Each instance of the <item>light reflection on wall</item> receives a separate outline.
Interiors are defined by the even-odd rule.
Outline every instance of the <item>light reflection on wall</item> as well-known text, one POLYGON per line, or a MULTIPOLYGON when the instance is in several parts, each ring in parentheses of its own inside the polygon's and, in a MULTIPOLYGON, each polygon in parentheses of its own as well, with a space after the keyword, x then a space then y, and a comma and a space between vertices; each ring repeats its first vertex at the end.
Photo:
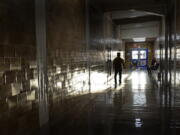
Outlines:
POLYGON ((105 73, 100 72, 100 73, 95 71, 91 73, 91 91, 92 93, 97 92, 99 92, 103 90, 107 89, 107 83, 106 85, 107 81, 107 74, 105 73))
POLYGON ((179 62, 180 58, 180 48, 176 49, 176 57, 179 62))
POLYGON ((165 58, 165 49, 163 47, 161 54, 162 52, 162 56, 161 56, 164 60, 165 58))
POLYGON ((156 58, 159 59, 160 59, 160 50, 156 50, 155 53, 156 58))
POLYGON ((78 92, 75 93, 80 94, 84 94, 88 93, 88 87, 89 89, 88 85, 87 81, 88 83, 88 73, 78 73, 80 74, 75 74, 72 79, 72 89, 78 92))
POLYGON ((177 42, 180 42, 180 35, 177 34, 176 37, 177 42))
POLYGON ((176 72, 176 85, 180 85, 180 72, 176 72))
MULTIPOLYGON (((74 73, 69 81, 67 85, 70 84, 68 85, 72 86, 67 89, 67 94, 70 95, 81 95, 89 93, 89 86, 88 82, 89 76, 88 72, 82 72, 78 73, 74 73)), ((95 71, 91 71, 91 77, 90 75, 91 85, 90 87, 91 93, 101 92, 108 88, 107 81, 107 74, 102 72, 95 71)), ((56 87, 60 90, 63 89, 63 82, 59 81, 56 83, 56 87)))
MULTIPOLYGON (((54 77, 50 78, 49 79, 49 83, 50 83, 52 87, 51 89, 53 92, 53 98, 57 98, 59 97, 63 99, 64 98, 69 95, 70 96, 74 96, 88 94, 89 92, 89 88, 91 93, 96 93, 101 92, 107 89, 107 88, 111 88, 114 87, 114 75, 111 76, 111 80, 110 77, 109 79, 106 72, 104 72, 97 70, 91 71, 90 77, 91 83, 90 81, 90 85, 88 84, 89 78, 89 73, 87 69, 85 68, 81 69, 77 68, 74 68, 72 72, 70 69, 67 73, 61 72, 62 67, 57 67, 56 70, 56 74, 55 72, 54 77), (52 84, 51 82, 52 78, 53 79, 52 84)), ((128 78, 128 74, 123 74, 122 77, 122 85, 120 86, 123 86, 124 81, 127 76, 128 78)), ((36 85, 37 81, 34 85, 36 85)))
POLYGON ((172 59, 176 58, 174 57, 175 55, 175 50, 176 52, 175 47, 172 47, 171 50, 171 59, 172 59))

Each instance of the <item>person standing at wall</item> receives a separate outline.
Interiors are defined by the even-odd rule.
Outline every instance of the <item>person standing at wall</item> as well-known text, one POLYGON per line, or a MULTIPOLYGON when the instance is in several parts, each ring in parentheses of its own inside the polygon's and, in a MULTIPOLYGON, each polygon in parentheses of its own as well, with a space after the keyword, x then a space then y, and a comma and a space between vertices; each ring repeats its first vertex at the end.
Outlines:
POLYGON ((115 82, 115 86, 117 86, 117 76, 119 73, 119 84, 121 84, 122 74, 122 69, 124 66, 124 60, 120 57, 120 53, 118 51, 117 56, 113 61, 113 66, 115 74, 114 76, 115 82))

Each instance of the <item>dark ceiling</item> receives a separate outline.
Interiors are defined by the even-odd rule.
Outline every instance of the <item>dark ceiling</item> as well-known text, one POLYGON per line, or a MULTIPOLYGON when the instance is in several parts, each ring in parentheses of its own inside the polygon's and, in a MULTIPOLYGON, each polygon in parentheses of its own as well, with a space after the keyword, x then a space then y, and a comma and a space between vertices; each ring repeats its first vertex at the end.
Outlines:
POLYGON ((98 7, 99 7, 104 11, 108 12, 119 10, 127 10, 134 9, 138 10, 151 11, 161 13, 163 12, 163 9, 166 4, 165 5, 166 1, 167 0, 90 0, 92 4, 98 5, 98 7))
MULTIPOLYGON (((138 23, 142 25, 146 22, 155 22, 160 21, 165 14, 166 10, 166 5, 167 7, 166 1, 168 0, 89 0, 91 4, 91 6, 93 6, 104 12, 107 12, 111 14, 112 19, 115 24, 119 25, 134 24, 138 24, 138 23)), ((148 38, 145 40, 149 41, 153 41, 157 38, 155 37, 151 38, 148 38)), ((127 39, 129 40, 128 42, 132 41, 132 39, 127 39)))
POLYGON ((119 17, 118 19, 118 14, 116 13, 116 18, 113 18, 114 22, 117 24, 122 24, 142 22, 152 21, 156 21, 160 20, 163 15, 165 14, 166 0, 90 0, 92 6, 93 5, 99 8, 104 12, 111 12, 113 16, 114 12, 125 12, 126 10, 127 14, 123 14, 119 13, 119 17), (141 13, 148 12, 142 16, 138 16, 139 15, 135 12, 143 12, 141 13), (136 16, 132 17, 131 15, 134 11, 134 14, 137 14, 137 16, 136 16), (130 14, 128 13, 127 11, 128 11, 132 13, 130 14), (152 13, 150 14, 148 14, 148 13, 152 13))
POLYGON ((134 23, 151 22, 149 21, 159 21, 162 19, 160 18, 162 17, 158 16, 148 15, 150 16, 145 16, 132 18, 128 18, 118 19, 114 19, 115 24, 120 25, 134 23))

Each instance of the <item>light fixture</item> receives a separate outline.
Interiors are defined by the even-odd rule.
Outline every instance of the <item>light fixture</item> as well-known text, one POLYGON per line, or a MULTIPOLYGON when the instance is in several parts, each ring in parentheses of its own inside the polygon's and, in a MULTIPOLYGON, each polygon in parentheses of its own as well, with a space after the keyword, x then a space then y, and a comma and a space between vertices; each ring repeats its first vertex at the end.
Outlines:
POLYGON ((134 42, 145 42, 146 40, 146 38, 144 37, 140 38, 133 38, 134 42))

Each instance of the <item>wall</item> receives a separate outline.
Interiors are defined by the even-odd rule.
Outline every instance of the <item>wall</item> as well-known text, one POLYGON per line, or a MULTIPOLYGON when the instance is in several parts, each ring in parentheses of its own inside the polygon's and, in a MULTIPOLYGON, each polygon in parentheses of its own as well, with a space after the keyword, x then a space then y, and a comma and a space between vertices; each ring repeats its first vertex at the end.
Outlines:
MULTIPOLYGON (((48 56, 47 55, 48 63, 48 86, 50 109, 49 107, 51 129, 55 130, 54 127, 57 123, 61 125, 64 120, 75 122, 75 117, 80 116, 80 111, 78 106, 86 105, 84 104, 80 104, 84 98, 75 99, 75 97, 83 94, 87 94, 89 89, 88 84, 88 78, 89 73, 87 67, 87 54, 85 40, 85 4, 84 0, 69 1, 65 0, 54 0, 46 2, 48 6, 47 9, 47 40, 48 46, 47 50, 48 56)), ((64 123, 65 124, 59 128, 63 129, 69 123, 64 123)), ((88 102, 88 98, 86 102, 88 102)))
MULTIPOLYGON (((109 45, 113 45, 113 27, 112 20, 100 10, 93 5, 90 5, 89 10, 89 23, 85 22, 87 16, 86 12, 85 1, 83 0, 68 1, 66 0, 52 0, 47 3, 48 7, 47 14, 47 26, 48 58, 48 75, 49 81, 48 86, 50 108, 50 122, 51 128, 54 132, 55 135, 58 130, 61 134, 65 134, 69 131, 75 130, 74 127, 78 129, 82 127, 84 129, 88 128, 88 110, 93 108, 90 101, 94 99, 88 93, 94 93, 109 88, 107 76, 108 69, 107 68, 107 56, 108 52, 107 47, 109 45), (89 24, 89 41, 87 45, 86 39, 87 29, 86 27, 89 24), (108 41, 104 39, 111 39, 108 41), (81 123, 87 123, 83 125, 81 123)), ((79 130, 76 132, 84 132, 79 130)))
POLYGON ((121 28, 121 38, 124 39, 130 39, 139 37, 154 38, 159 36, 159 22, 149 22, 147 23, 139 23, 131 24, 121 25, 120 30, 121 28))
MULTIPOLYGON (((109 88, 107 77, 107 46, 116 44, 114 42, 116 35, 114 31, 115 27, 110 17, 106 17, 105 21, 104 18, 104 14, 92 5, 90 6, 90 41, 88 46, 86 43, 86 24, 86 8, 84 0, 52 0, 47 2, 46 14, 47 36, 47 67, 48 83, 43 85, 48 86, 47 92, 48 93, 49 115, 49 125, 51 130, 60 131, 62 134, 67 131, 64 127, 71 129, 72 125, 88 127, 88 123, 84 125, 80 125, 82 121, 87 121, 88 117, 88 109, 91 109, 90 102, 93 98, 88 94, 109 88), (108 26, 108 31, 105 35, 105 28, 103 28, 108 26), (107 41, 104 38, 110 39, 106 45, 107 41), (106 22, 106 26, 105 27, 104 21, 106 22)), ((27 1, 19 0, 18 2, 14 0, 4 0, 0 2, 0 28, 0 102, 1 106, 0 111, 0 134, 5 135, 9 134, 18 135, 35 134, 39 132, 39 115, 38 90, 39 90, 37 74, 37 60, 35 22, 35 12, 34 1, 26 0, 27 1)))
POLYGON ((154 53, 154 57, 160 62, 160 37, 159 37, 157 38, 156 39, 154 45, 154 51, 153 49, 154 53))
POLYGON ((176 66, 177 74, 176 72, 176 77, 175 80, 176 78, 176 83, 177 87, 180 87, 180 82, 179 84, 180 80, 180 73, 179 75, 180 71, 180 1, 177 0, 176 7, 177 5, 176 10, 176 54, 177 52, 176 57, 176 61, 177 61, 176 66))
POLYGON ((35 31, 34 8, 34 1, 30 0, 23 1, 23 0, 16 1, 14 0, 1 0, 0 3, 0 39, 0 105, 1 103, 0 112, 0 134, 3 135, 11 134, 16 135, 26 134, 33 133, 39 128, 38 115, 38 110, 37 95, 36 91, 38 86, 37 83, 36 47, 35 40, 35 31))
POLYGON ((165 97, 165 106, 170 107, 171 107, 171 110, 167 111, 166 114, 168 116, 167 120, 172 122, 175 126, 171 129, 167 129, 166 133, 167 132, 174 132, 178 133, 179 131, 179 129, 177 127, 179 120, 180 116, 178 112, 178 110, 180 106, 180 102, 179 79, 179 68, 180 70, 179 61, 179 41, 178 37, 179 33, 179 27, 180 23, 179 22, 180 14, 179 10, 180 6, 179 0, 169 0, 168 7, 167 11, 168 10, 166 22, 166 30, 167 28, 166 35, 166 58, 168 63, 165 66, 166 74, 167 74, 165 78, 166 79, 164 85, 167 87, 164 89, 165 97))
POLYGON ((166 10, 166 16, 162 18, 161 27, 160 48, 161 60, 160 58, 161 64, 161 84, 160 82, 161 93, 160 97, 161 101, 161 105, 167 108, 171 108, 169 110, 162 112, 162 121, 166 121, 163 125, 165 128, 162 134, 166 133, 168 134, 179 131, 177 130, 180 130, 176 128, 178 124, 179 115, 178 112, 180 98, 179 95, 179 78, 178 80, 179 72, 179 66, 178 53, 179 55, 178 48, 178 40, 174 37, 177 37, 174 35, 178 35, 179 23, 179 1, 171 0, 166 1, 168 2, 168 6, 166 10), (172 122, 175 126, 172 128, 168 128, 169 122, 171 121, 170 125, 172 122))

